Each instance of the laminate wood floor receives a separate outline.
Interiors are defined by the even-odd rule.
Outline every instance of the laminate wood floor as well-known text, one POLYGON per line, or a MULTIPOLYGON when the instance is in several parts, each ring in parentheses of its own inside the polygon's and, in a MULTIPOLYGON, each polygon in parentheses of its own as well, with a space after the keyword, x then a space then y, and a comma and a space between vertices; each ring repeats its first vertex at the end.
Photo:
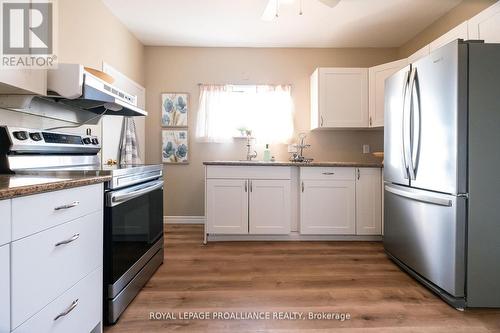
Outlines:
POLYGON ((125 332, 330 332, 398 332, 467 333, 500 332, 500 310, 493 309, 456 311, 402 271, 385 256, 381 242, 221 242, 202 245, 202 225, 167 225, 166 230, 166 243, 164 263, 124 313, 117 324, 105 329, 106 333, 125 332), (180 320, 149 320, 150 312, 178 313, 189 312, 232 312, 302 312, 349 313, 352 319, 343 321, 331 320, 180 320))

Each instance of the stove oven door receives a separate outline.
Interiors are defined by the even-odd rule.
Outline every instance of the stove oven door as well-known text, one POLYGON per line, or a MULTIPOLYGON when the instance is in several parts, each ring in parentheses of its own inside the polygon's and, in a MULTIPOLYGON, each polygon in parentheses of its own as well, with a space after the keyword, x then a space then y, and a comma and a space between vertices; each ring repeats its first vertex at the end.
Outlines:
POLYGON ((163 179, 159 179, 149 182, 106 193, 105 204, 104 237, 104 286, 106 293, 106 298, 111 299, 117 296, 158 251, 163 248, 163 179))

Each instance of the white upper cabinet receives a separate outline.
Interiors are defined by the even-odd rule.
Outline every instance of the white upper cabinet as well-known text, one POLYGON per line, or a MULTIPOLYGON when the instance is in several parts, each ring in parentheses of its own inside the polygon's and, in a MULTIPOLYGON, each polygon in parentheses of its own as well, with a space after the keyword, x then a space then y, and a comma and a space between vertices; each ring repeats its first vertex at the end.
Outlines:
POLYGON ((311 76, 311 129, 324 128, 357 128, 368 127, 368 68, 318 68, 311 76))
POLYGON ((381 170, 377 168, 358 168, 356 171, 356 235, 380 235, 382 231, 382 207, 381 170))
POLYGON ((407 58, 407 62, 408 64, 413 63, 422 58, 430 54, 430 45, 427 45, 418 50, 407 58))
POLYGON ((458 39, 462 39, 466 40, 469 39, 468 27, 468 23, 469 22, 465 21, 438 38, 429 44, 430 52, 431 52, 445 45, 454 40, 458 39))
POLYGON ((369 68, 369 127, 380 127, 384 126, 384 101, 385 81, 387 78, 407 65, 407 59, 404 59, 369 68))
POLYGON ((34 94, 39 95, 47 95, 47 71, 43 69, 0 69, 0 94, 9 94, 30 95, 34 94))
POLYGON ((478 39, 483 40, 488 43, 500 43, 500 2, 498 2, 493 5, 489 7, 472 18, 468 21, 469 37, 471 39, 478 39))

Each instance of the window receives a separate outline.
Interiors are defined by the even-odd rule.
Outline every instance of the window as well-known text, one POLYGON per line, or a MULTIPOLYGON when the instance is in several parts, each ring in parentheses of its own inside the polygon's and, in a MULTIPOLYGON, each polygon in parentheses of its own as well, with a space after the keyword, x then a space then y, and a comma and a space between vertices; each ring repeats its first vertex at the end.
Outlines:
POLYGON ((196 134, 197 140, 208 142, 230 142, 234 137, 241 136, 239 129, 244 128, 251 130, 253 136, 261 143, 285 143, 293 136, 293 103, 291 97, 291 85, 200 85, 200 95, 196 134))

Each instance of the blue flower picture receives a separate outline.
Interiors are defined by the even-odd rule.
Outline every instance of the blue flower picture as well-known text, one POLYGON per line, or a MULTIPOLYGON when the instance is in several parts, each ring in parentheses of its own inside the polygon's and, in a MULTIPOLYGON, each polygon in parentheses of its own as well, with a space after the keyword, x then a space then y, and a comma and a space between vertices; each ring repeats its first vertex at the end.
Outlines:
POLYGON ((188 163, 188 155, 189 151, 188 144, 188 134, 187 130, 169 129, 171 130, 162 130, 162 163, 188 163))
POLYGON ((161 107, 162 127, 188 127, 188 104, 189 94, 185 93, 163 93, 161 96, 161 107))

